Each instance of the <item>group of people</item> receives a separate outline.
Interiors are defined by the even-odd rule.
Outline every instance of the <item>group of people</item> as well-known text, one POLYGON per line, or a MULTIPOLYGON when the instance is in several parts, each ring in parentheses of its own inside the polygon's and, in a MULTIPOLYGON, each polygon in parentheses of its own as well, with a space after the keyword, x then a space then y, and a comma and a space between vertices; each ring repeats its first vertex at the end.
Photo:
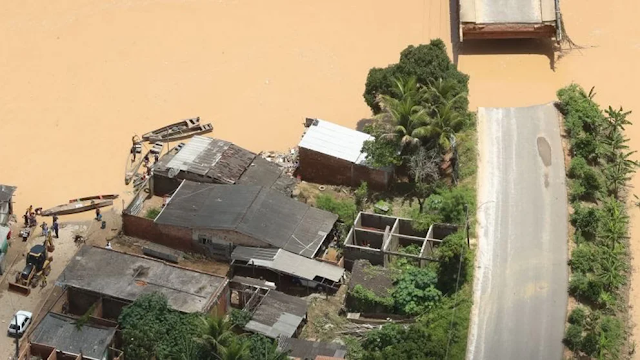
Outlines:
POLYGON ((46 239, 49 235, 49 231, 53 231, 52 232, 55 237, 55 238, 59 238, 59 228, 58 217, 55 215, 53 215, 53 222, 50 229, 49 228, 46 222, 41 223, 42 233, 46 239))
MULTIPOLYGON (((23 214, 25 228, 33 227, 37 226, 37 220, 36 216, 41 215, 43 209, 40 207, 34 209, 32 204, 26 210, 24 216, 23 214)), ((48 236, 50 230, 52 231, 56 238, 59 238, 59 227, 58 218, 55 214, 53 217, 53 222, 50 229, 46 222, 43 222, 40 226, 42 229, 42 233, 45 238, 48 236)))

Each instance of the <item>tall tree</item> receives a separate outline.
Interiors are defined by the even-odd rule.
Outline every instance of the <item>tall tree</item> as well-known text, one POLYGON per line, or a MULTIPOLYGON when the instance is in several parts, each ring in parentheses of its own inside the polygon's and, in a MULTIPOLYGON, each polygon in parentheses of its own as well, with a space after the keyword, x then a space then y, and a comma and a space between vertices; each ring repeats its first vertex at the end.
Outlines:
MULTIPOLYGON (((449 151, 452 141, 455 137, 456 133, 463 129, 466 123, 466 118, 454 109, 454 104, 457 97, 447 101, 434 110, 434 116, 431 118, 426 126, 422 126, 416 129, 412 135, 418 138, 426 138, 434 140, 442 151, 449 151)), ((465 96, 461 94, 457 96, 465 96)))
POLYGON ((419 145, 421 138, 415 134, 421 134, 420 129, 427 125, 429 119, 427 111, 422 105, 422 100, 424 96, 424 92, 419 89, 415 77, 405 78, 394 79, 394 84, 397 96, 381 95, 379 101, 383 112, 375 117, 383 121, 389 125, 389 131, 386 135, 387 138, 395 138, 401 143, 403 147, 419 145))
POLYGON ((221 317, 210 316, 203 319, 203 334, 200 340, 203 345, 209 354, 214 354, 221 355, 226 349, 226 347, 232 344, 234 335, 231 329, 233 324, 221 317))

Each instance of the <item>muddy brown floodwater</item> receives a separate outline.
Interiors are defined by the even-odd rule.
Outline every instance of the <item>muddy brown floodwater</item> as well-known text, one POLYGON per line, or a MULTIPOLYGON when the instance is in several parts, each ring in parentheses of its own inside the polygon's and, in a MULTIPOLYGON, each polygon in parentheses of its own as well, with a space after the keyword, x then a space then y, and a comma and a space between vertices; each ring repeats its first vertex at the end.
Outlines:
MULTIPOLYGON (((302 132, 302 120, 304 116, 318 117, 351 127, 370 113, 361 96, 368 69, 397 61, 401 49, 439 37, 451 44, 451 28, 448 2, 433 0, 403 0, 401 6, 382 0, 327 0, 320 2, 285 0, 258 1, 244 0, 123 0, 41 1, 0 2, 0 146, 3 156, 0 182, 19 186, 15 203, 19 212, 30 204, 49 207, 77 196, 128 191, 123 184, 123 169, 131 136, 183 118, 197 116, 215 125, 213 135, 253 150, 284 150, 296 144, 302 132)), ((573 81, 587 87, 596 86, 598 102, 640 111, 637 89, 640 79, 637 62, 640 51, 640 27, 635 25, 640 1, 563 0, 561 6, 570 37, 585 49, 571 51, 559 60, 544 42, 514 41, 468 43, 454 51, 461 70, 471 75, 471 106, 522 106, 553 101, 557 89, 573 81)), ((628 129, 632 147, 640 150, 640 118, 630 117, 639 124, 628 129)), ((640 252, 637 209, 633 209, 632 251, 640 252)), ((636 305, 640 283, 633 277, 632 305, 636 305)), ((638 189, 640 177, 635 177, 632 184, 638 189)), ((640 311, 632 315, 638 323, 640 311)))

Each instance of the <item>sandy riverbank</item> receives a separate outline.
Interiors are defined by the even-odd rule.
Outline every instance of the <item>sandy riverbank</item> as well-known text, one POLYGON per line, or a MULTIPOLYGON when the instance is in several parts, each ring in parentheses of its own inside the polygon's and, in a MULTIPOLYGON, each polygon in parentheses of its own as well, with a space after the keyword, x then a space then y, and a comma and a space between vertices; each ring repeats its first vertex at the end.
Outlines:
MULTIPOLYGON (((382 0, 324 1, 320 3, 285 0, 262 2, 246 0, 73 1, 47 2, 30 1, 0 3, 0 74, 4 82, 0 90, 0 149, 4 154, 1 182, 19 186, 16 209, 19 213, 30 204, 48 207, 78 196, 127 191, 123 184, 123 169, 131 136, 185 117, 197 116, 214 123, 214 135, 255 151, 269 149, 284 150, 298 142, 304 116, 319 117, 351 127, 370 113, 361 97, 368 68, 395 62, 402 48, 438 37, 451 41, 448 3, 435 0, 404 0, 401 7, 382 0)), ((621 0, 609 3, 592 0, 564 0, 561 5, 571 38, 587 49, 571 52, 557 62, 545 46, 508 42, 466 46, 458 58, 461 70, 471 75, 471 106, 519 106, 553 101, 557 89, 573 81, 588 87, 596 85, 598 102, 640 111, 640 102, 634 95, 640 76, 634 61, 640 53, 640 30, 634 23, 640 4, 632 0, 621 0)), ((633 252, 640 255, 640 246, 635 239, 640 232, 638 212, 633 210, 633 252)), ((631 116, 638 124, 628 130, 634 149, 640 149, 640 120, 631 116)), ((630 298, 639 298, 640 279, 630 298)), ((640 311, 634 313, 635 322, 640 322, 640 311)), ((632 182, 640 186, 640 176, 632 182)))

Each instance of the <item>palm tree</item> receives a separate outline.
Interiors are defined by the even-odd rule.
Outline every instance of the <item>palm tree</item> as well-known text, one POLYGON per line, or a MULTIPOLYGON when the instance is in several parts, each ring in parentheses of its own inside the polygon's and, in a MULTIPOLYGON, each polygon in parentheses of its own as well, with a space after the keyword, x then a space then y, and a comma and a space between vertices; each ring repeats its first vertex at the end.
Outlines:
POLYGON ((199 348, 195 340, 191 338, 187 335, 183 334, 182 338, 178 340, 178 345, 174 348, 169 356, 169 360, 200 360, 199 353, 200 355, 199 348))
POLYGON ((379 102, 383 111, 376 118, 385 122, 389 125, 390 129, 384 137, 398 139, 403 147, 417 145, 419 145, 421 139, 414 134, 418 134, 420 129, 426 125, 429 119, 427 110, 421 105, 424 95, 424 91, 419 89, 415 77, 411 77, 407 79, 394 79, 395 90, 397 94, 396 97, 385 95, 380 95, 379 102))
POLYGON ((606 290, 614 290, 621 286, 625 281, 624 273, 625 269, 624 263, 617 258, 613 256, 608 256, 606 260, 602 262, 602 266, 599 270, 597 274, 598 277, 602 282, 606 290))
POLYGON ((232 324, 221 317, 209 316, 203 319, 203 334, 200 341, 207 350, 208 353, 217 354, 222 354, 230 344, 232 344, 234 335, 231 330, 232 324))
POLYGON ((221 360, 250 360, 250 353, 248 345, 246 342, 238 340, 234 340, 222 351, 218 357, 221 360))
POLYGON ((626 125, 632 125, 631 121, 627 120, 627 116, 631 114, 631 111, 624 111, 621 106, 618 110, 614 110, 610 105, 605 112, 607 114, 607 118, 609 125, 609 135, 615 132, 619 132, 624 131, 626 125))
POLYGON ((432 101, 432 104, 437 104, 446 102, 451 100, 456 97, 456 91, 458 88, 458 84, 454 80, 450 79, 440 79, 436 81, 430 81, 427 89, 427 93, 432 101))
POLYGON ((607 243, 611 244, 611 249, 615 249, 616 247, 627 235, 628 216, 624 210, 623 205, 614 199, 609 199, 605 204, 603 217, 602 217, 599 237, 607 243))
POLYGON ((608 136, 602 139, 602 144, 599 148, 597 152, 604 156, 608 161, 614 161, 617 156, 622 152, 629 149, 629 146, 625 144, 630 140, 624 137, 621 132, 617 131, 608 136))
POLYGON ((435 115, 426 126, 422 126, 414 131, 413 136, 421 138, 429 138, 435 140, 441 149, 441 150, 446 151, 450 148, 452 141, 454 141, 456 133, 464 127, 467 119, 453 109, 453 107, 455 100, 464 95, 461 94, 447 101, 434 110, 435 115))

